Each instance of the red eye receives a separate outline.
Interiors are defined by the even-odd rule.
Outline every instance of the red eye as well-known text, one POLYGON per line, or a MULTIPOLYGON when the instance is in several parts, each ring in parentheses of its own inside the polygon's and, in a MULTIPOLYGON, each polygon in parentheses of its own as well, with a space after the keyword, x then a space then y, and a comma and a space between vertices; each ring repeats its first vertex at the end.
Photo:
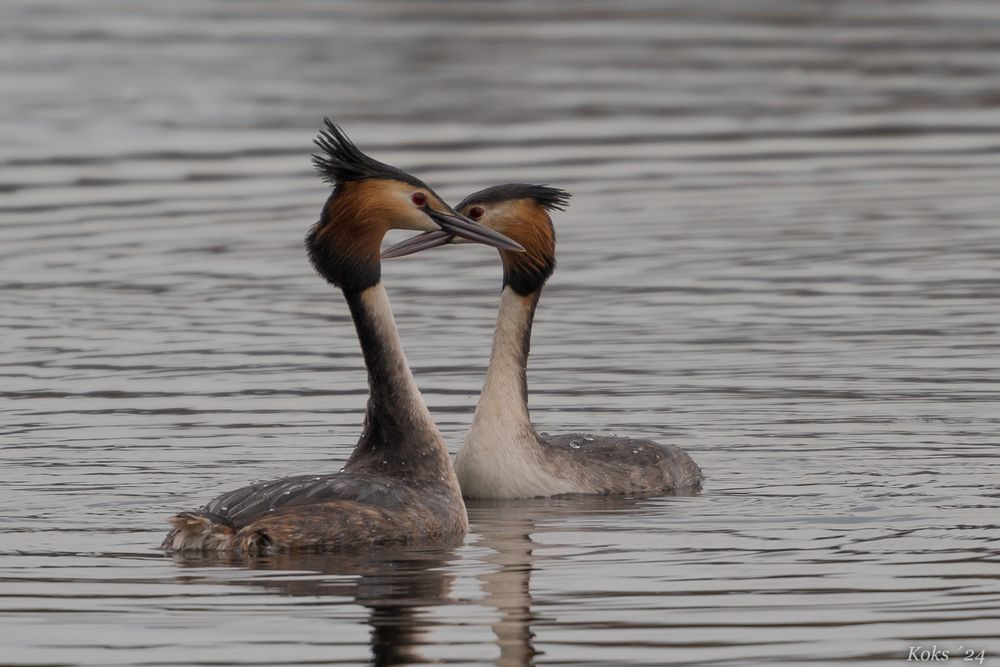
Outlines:
POLYGON ((468 214, 470 218, 474 220, 478 220, 484 215, 485 211, 482 207, 477 206, 470 209, 468 214))
POLYGON ((415 192, 411 197, 411 201, 418 206, 424 206, 427 202, 427 198, 425 194, 421 192, 415 192))

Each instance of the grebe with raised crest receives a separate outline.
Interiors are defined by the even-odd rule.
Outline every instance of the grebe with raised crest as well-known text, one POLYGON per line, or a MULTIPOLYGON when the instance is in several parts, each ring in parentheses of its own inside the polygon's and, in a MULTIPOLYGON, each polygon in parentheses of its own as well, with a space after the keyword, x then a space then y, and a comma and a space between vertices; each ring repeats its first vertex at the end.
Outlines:
POLYGON ((405 358, 386 291, 381 283, 380 244, 389 229, 444 230, 459 237, 515 252, 522 248, 506 237, 456 213, 423 182, 401 170, 370 158, 354 145, 338 127, 328 120, 316 143, 322 153, 313 157, 317 171, 335 187, 305 241, 310 261, 320 275, 343 291, 356 329, 368 374, 369 396, 362 434, 341 473, 297 476, 247 486, 218 496, 201 509, 177 514, 161 547, 169 551, 232 551, 252 554, 287 551, 352 549, 374 544, 445 543, 461 539, 469 525, 456 476, 443 440, 419 392, 405 358))

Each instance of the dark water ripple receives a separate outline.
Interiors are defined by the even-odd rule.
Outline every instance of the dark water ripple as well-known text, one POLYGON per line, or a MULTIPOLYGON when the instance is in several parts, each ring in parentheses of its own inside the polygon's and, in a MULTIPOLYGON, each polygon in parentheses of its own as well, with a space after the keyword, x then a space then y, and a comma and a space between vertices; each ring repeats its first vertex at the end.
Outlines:
MULTIPOLYGON (((997 661, 1000 612, 1000 361, 1000 189, 1000 5, 972 0, 628 3, 178 2, 19 0, 0 5, 0 401, 0 532, 0 642, 11 665, 400 664, 428 661, 465 665, 902 664, 912 644, 985 649, 987 664, 997 661), (362 146, 427 178, 448 199, 505 179, 550 182, 574 191, 573 207, 557 219, 561 263, 538 313, 531 369, 533 413, 541 429, 599 429, 678 442, 691 451, 709 475, 706 492, 695 498, 559 500, 471 505, 472 533, 459 549, 229 563, 169 560, 155 551, 170 513, 249 480, 339 466, 357 434, 366 392, 357 347, 341 299, 310 273, 300 244, 326 193, 308 166, 311 138, 324 114, 335 114, 362 146)), ((384 271, 413 368, 448 441, 457 446, 470 420, 488 353, 499 268, 489 250, 464 248, 387 265, 384 271)))

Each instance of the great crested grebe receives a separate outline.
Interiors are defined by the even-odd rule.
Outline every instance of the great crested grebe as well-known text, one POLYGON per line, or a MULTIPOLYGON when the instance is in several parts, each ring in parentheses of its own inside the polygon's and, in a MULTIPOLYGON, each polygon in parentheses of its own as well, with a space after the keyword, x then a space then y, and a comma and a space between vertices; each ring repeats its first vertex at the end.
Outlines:
MULTIPOLYGON (((526 249, 522 254, 500 250, 503 267, 503 287, 489 367, 470 430, 454 463, 465 498, 522 498, 572 494, 633 494, 688 493, 700 488, 704 476, 688 454, 676 446, 623 437, 575 433, 542 437, 533 428, 527 405, 526 369, 533 318, 543 286, 555 268, 555 237, 549 210, 564 210, 570 194, 554 187, 523 184, 508 184, 488 188, 470 195, 457 206, 459 212, 520 243, 526 249)), ((414 237, 385 250, 383 257, 398 257, 452 242, 455 236, 439 229, 414 237)))
POLYGON ((305 241, 310 261, 320 275, 343 291, 356 329, 367 370, 370 393, 361 437, 341 473, 297 476, 250 485, 221 495, 199 510, 179 513, 170 520, 174 526, 161 547, 171 551, 235 551, 247 553, 349 549, 366 545, 417 542, 444 542, 460 538, 467 531, 467 515, 447 448, 419 392, 406 361, 385 289, 381 283, 380 243, 389 229, 445 230, 462 238, 514 251, 522 248, 502 235, 457 214, 423 182, 402 171, 366 156, 329 119, 316 141, 322 153, 313 158, 318 172, 335 187, 305 241))

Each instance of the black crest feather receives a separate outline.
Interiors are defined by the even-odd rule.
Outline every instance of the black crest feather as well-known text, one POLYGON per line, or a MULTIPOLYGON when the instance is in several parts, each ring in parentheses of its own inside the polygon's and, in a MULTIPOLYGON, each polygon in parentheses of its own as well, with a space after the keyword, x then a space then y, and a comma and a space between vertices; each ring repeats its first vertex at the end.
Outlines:
POLYGON ((412 184, 418 187, 428 187, 421 181, 397 168, 374 159, 362 152, 347 136, 340 127, 333 123, 329 118, 324 118, 324 127, 314 141, 315 145, 323 152, 312 156, 314 166, 323 179, 332 184, 369 179, 385 179, 396 180, 412 184))
POLYGON ((519 183, 511 183, 500 185, 492 186, 468 195, 455 209, 460 210, 469 205, 494 203, 505 201, 523 199, 529 199, 535 202, 547 210, 564 210, 568 206, 571 194, 564 190, 546 185, 538 185, 519 183))

